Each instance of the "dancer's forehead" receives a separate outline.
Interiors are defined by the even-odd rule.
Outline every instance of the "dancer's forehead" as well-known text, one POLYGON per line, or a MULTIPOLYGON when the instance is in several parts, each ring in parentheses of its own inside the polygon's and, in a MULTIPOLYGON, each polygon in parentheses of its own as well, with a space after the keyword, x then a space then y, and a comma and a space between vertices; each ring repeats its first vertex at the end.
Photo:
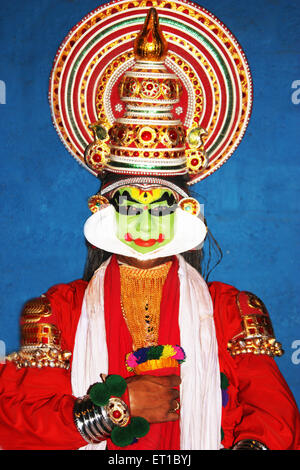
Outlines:
POLYGON ((174 202, 178 199, 179 195, 176 195, 176 193, 170 189, 166 187, 158 186, 140 185, 138 186, 122 186, 110 194, 110 199, 118 195, 123 196, 121 195, 128 196, 133 201, 139 203, 147 203, 149 204, 165 200, 169 200, 173 195, 174 202))

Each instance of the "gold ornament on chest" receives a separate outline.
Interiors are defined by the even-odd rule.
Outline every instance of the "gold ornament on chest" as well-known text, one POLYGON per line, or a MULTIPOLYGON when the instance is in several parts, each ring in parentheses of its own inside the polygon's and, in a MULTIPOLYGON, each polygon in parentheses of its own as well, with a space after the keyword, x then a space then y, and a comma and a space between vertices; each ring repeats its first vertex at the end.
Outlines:
POLYGON ((171 261, 157 268, 145 270, 126 266, 120 266, 121 292, 121 310, 129 332, 132 338, 134 350, 144 347, 154 346, 158 344, 159 327, 160 319, 160 306, 162 295, 162 289, 170 267, 171 261))

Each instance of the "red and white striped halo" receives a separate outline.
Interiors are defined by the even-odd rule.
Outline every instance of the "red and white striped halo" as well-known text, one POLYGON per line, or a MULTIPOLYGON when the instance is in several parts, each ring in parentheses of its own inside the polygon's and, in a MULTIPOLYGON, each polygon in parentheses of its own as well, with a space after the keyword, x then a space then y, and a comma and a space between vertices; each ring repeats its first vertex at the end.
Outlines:
POLYGON ((87 126, 101 119, 107 126, 111 126, 116 118, 120 118, 124 112, 124 103, 119 99, 118 86, 121 76, 134 64, 133 49, 133 41, 143 25, 149 7, 155 7, 158 12, 161 28, 169 45, 169 50, 166 65, 169 70, 175 72, 183 83, 183 93, 180 102, 176 104, 173 111, 175 116, 180 119, 187 129, 193 126, 200 126, 208 132, 204 142, 209 164, 201 173, 190 177, 190 185, 198 182, 214 172, 232 155, 243 137, 250 117, 252 104, 252 84, 250 71, 244 54, 238 42, 226 27, 211 13, 194 3, 183 1, 138 0, 128 1, 123 0, 104 4, 89 14, 71 30, 62 43, 56 55, 50 79, 49 98, 54 125, 63 143, 76 160, 89 170, 84 161, 84 151, 87 145, 93 141, 93 135, 87 126))

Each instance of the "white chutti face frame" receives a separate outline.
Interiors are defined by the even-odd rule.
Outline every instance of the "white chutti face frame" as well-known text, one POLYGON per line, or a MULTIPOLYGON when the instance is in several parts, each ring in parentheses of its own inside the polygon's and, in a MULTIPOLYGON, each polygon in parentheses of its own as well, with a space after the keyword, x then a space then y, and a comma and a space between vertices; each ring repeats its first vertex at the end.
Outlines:
POLYGON ((181 209, 177 208, 175 212, 175 227, 174 238, 167 244, 148 253, 143 254, 133 249, 118 239, 117 234, 116 212, 113 206, 109 205, 89 217, 85 223, 84 228, 84 233, 85 237, 90 244, 107 252, 135 258, 141 260, 149 260, 179 254, 191 250, 200 248, 205 239, 207 232, 206 226, 200 217, 196 217, 181 209))

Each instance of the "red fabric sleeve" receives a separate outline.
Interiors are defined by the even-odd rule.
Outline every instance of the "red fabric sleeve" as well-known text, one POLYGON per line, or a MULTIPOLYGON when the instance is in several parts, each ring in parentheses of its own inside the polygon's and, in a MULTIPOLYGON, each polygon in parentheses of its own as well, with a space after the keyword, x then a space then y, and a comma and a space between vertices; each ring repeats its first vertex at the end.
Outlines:
MULTIPOLYGON (((58 368, 44 367, 40 369, 34 367, 17 369, 14 363, 8 362, 0 367, 0 448, 10 450, 25 450, 29 449, 40 450, 72 450, 86 445, 86 441, 81 437, 73 421, 73 409, 75 398, 72 394, 70 370, 58 368)), ((60 329, 62 337, 62 349, 72 351, 86 283, 82 281, 76 281, 68 285, 58 285, 50 289, 46 295, 51 303, 52 313, 51 317, 47 318, 47 322, 54 324, 60 329)))
POLYGON ((73 409, 75 398, 71 394, 69 372, 59 369, 44 368, 40 370, 34 369, 24 369, 17 370, 14 364, 8 363, 1 367, 0 372, 0 447, 5 450, 73 450, 87 444, 79 433, 73 421, 73 409))
POLYGON ((241 422, 237 425, 234 431, 235 442, 245 439, 254 439, 259 441, 266 445, 270 450, 295 450, 299 448, 300 426, 299 413, 293 396, 288 386, 279 370, 275 361, 271 357, 265 356, 256 356, 252 354, 246 354, 238 356, 234 360, 237 365, 237 371, 239 383, 239 388, 238 399, 242 405, 243 415, 241 422))
POLYGON ((266 355, 242 354, 232 357, 227 349, 228 342, 236 335, 242 331, 241 313, 237 305, 237 297, 240 291, 231 286, 217 282, 209 284, 210 291, 214 305, 214 314, 219 350, 219 356, 221 371, 225 373, 229 381, 229 404, 223 408, 222 424, 225 434, 224 444, 227 448, 243 439, 254 439, 260 441, 272 450, 291 450, 299 448, 300 423, 299 412, 293 396, 274 359, 266 355))

